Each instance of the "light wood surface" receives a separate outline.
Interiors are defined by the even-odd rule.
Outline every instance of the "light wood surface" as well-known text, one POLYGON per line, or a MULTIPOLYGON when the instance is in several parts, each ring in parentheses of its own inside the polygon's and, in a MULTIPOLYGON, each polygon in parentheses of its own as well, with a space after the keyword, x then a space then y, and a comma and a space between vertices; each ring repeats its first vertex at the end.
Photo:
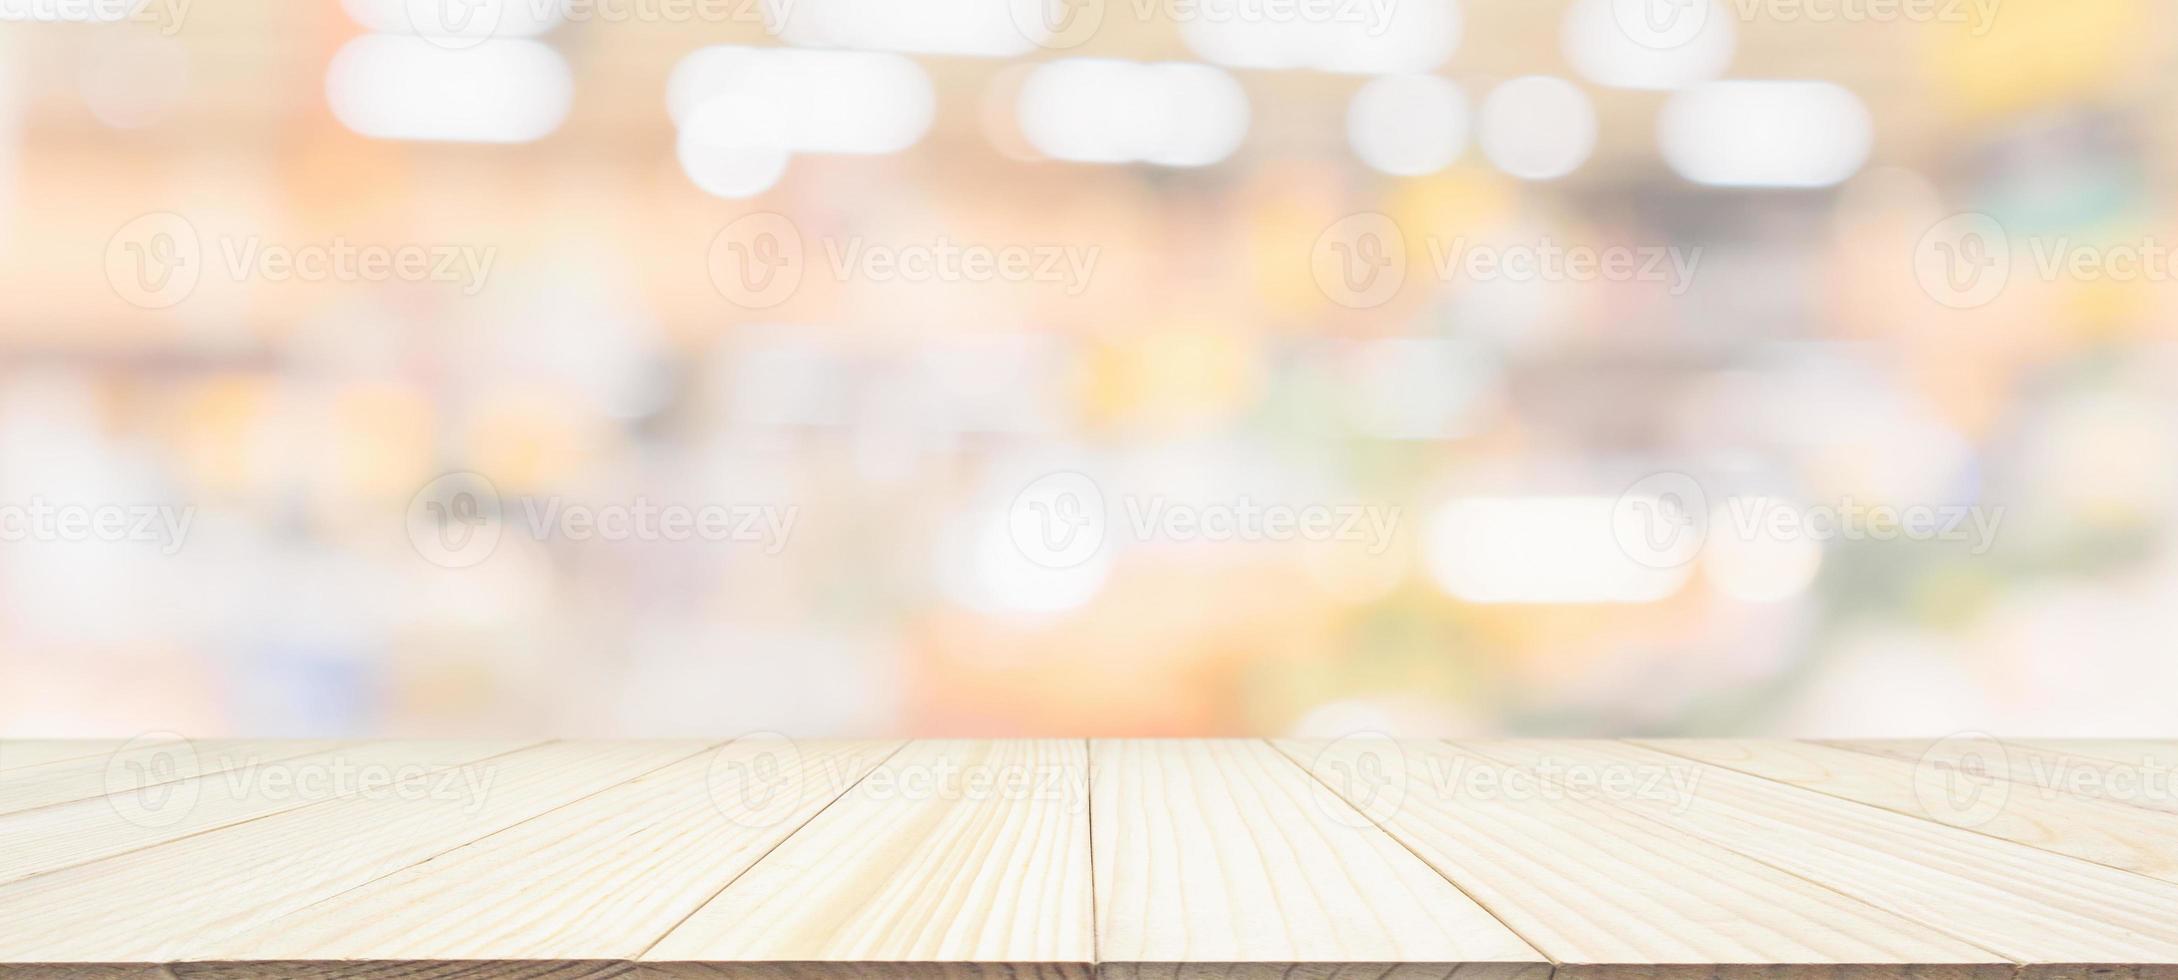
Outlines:
POLYGON ((451 980, 653 978, 791 980, 2178 980, 2178 883, 2169 880, 2178 817, 2147 789, 2128 799, 2046 778, 2056 763, 2145 771, 2178 754, 2173 743, 2002 742, 2004 765, 1984 772, 1986 745, 1957 740, 1832 743, 1741 741, 1032 741, 808 742, 755 737, 680 742, 122 743, 0 742, 0 803, 30 805, 0 813, 0 980, 451 980))
MULTIPOLYGON (((1443 743, 1348 739, 1330 743, 1280 742, 1280 749, 1315 772, 1373 774, 1368 780, 1340 780, 1342 793, 1366 809, 1379 803, 1385 829, 1558 964, 1557 977, 1756 977, 1782 964, 1805 968, 1799 975, 1885 976, 2009 978, 2012 964, 1999 955, 1704 840, 1553 785, 1525 770, 1443 743)), ((1701 790, 1702 766, 1665 762, 1633 773, 1623 789, 1676 807, 1701 790)))
POLYGON ((1030 972, 1043 976, 1087 977, 1094 962, 1085 745, 1072 741, 915 742, 892 756, 642 955, 646 973, 668 976, 840 977, 829 965, 903 964, 930 976, 1030 972))
MULTIPOLYGON (((1706 768, 1698 791, 1685 801, 1656 801, 1625 793, 1597 792, 1593 797, 1679 830, 1694 834, 1797 876, 2002 954, 2020 965, 2022 978, 2077 978, 2090 966, 2099 975, 2178 977, 2178 886, 2125 871, 1717 767, 1706 768)), ((1469 743, 1476 750, 1514 765, 1549 768, 1561 785, 1576 777, 1596 784, 1630 768, 1683 763, 1682 757, 1619 742, 1522 741, 1469 743)))
POLYGON ((192 742, 187 740, 161 739, 129 741, 107 753, 6 770, 4 780, 0 780, 0 815, 166 785, 335 748, 339 743, 328 741, 236 741, 192 742))
POLYGON ((1873 759, 1841 748, 1800 742, 1717 740, 1687 740, 1640 743, 1667 752, 1911 816, 1922 817, 2050 851, 2178 883, 2178 815, 2157 813, 2113 801, 2083 797, 2025 780, 1995 777, 1996 772, 2013 772, 2008 765, 1984 777, 1960 771, 1939 747, 1913 763, 1893 758, 1873 759))
POLYGON ((426 776, 534 744, 519 742, 378 742, 335 749, 178 782, 0 816, 0 838, 10 845, 0 849, 0 884, 144 848, 363 791, 362 773, 383 773, 391 780, 426 776))
POLYGON ((1096 741, 1093 801, 1100 960, 1106 977, 1282 977, 1294 970, 1330 976, 1372 977, 1396 963, 1400 977, 1548 977, 1548 962, 1539 953, 1315 778, 1262 741, 1096 741))
POLYGON ((111 740, 24 739, 0 739, 0 771, 4 771, 65 760, 110 754, 122 742, 111 740))

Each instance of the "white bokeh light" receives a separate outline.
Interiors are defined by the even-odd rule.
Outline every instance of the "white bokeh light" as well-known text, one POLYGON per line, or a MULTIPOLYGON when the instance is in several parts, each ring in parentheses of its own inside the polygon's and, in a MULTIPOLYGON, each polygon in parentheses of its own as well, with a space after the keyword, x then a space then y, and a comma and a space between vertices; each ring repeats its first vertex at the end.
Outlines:
POLYGON ((1051 0, 764 0, 763 7, 767 30, 789 44, 808 47, 999 57, 1027 54, 1052 37, 1040 7, 1051 0))
POLYGON ((1244 91, 1230 75, 1209 66, 1181 63, 1146 64, 1108 59, 1065 59, 1038 66, 1022 82, 1015 113, 1023 136, 1038 152, 1057 159, 1093 163, 1149 163, 1178 167, 1206 166, 1223 160, 1238 148, 1248 129, 1251 111, 1244 91))
POLYGON ((379 34, 353 39, 334 56, 326 79, 326 95, 334 116, 347 128, 365 136, 389 139, 505 143, 529 142, 551 134, 564 120, 572 103, 573 79, 568 63, 552 48, 533 41, 487 41, 463 50, 451 50, 420 37, 379 34))
POLYGON ((1587 95, 1568 81, 1550 76, 1525 76, 1500 84, 1485 97, 1478 118, 1478 141, 1486 158, 1504 172, 1528 180, 1551 180, 1571 173, 1589 158, 1597 142, 1598 126, 1595 110, 1587 95))
POLYGON ((1838 184, 1861 170, 1873 146, 1873 123, 1868 109, 1856 95, 1840 86, 1822 81, 1722 81, 1703 85, 1674 94, 1661 111, 1658 132, 1662 155, 1675 172, 1696 183, 1719 186, 1822 187, 1838 184))
POLYGON ((1566 58, 1580 76, 1597 84, 1616 88, 1658 90, 1681 88, 1720 77, 1731 63, 1737 44, 1736 30, 1722 0, 1690 0, 1706 9, 1706 16, 1680 19, 1690 26, 1673 31, 1642 17, 1621 16, 1621 0, 1577 0, 1566 12, 1560 41, 1566 58))
POLYGON ((188 96, 190 69, 187 49, 175 39, 149 34, 126 33, 98 38, 87 48, 79 76, 79 85, 85 105, 100 122, 117 129, 139 129, 163 122, 176 105, 188 96))
POLYGON ((1194 14, 1181 20, 1181 35, 1191 50, 1210 63, 1231 67, 1263 69, 1303 68, 1354 74, 1421 73, 1441 67, 1459 45, 1464 19, 1457 0, 1424 0, 1378 4, 1354 3, 1267 5, 1257 0, 1201 0, 1184 8, 1194 14))
POLYGON ((1374 170, 1398 176, 1416 176, 1438 172, 1452 163, 1465 148, 1470 125, 1464 93, 1451 81, 1435 75, 1397 75, 1372 79, 1355 94, 1347 113, 1348 140, 1359 158, 1374 170))
POLYGON ((895 54, 722 47, 694 51, 675 70, 668 84, 668 109, 685 130, 697 130, 697 140, 707 145, 781 149, 797 153, 880 154, 898 152, 916 144, 928 130, 935 112, 935 95, 929 76, 912 60, 895 54))
POLYGON ((1447 594, 1467 602, 1531 604, 1642 603, 1660 601, 1678 593, 1691 573, 1687 567, 1656 568, 1641 564, 1623 552, 1612 530, 1617 498, 1600 496, 1455 498, 1433 513, 1426 532, 1425 557, 1432 578, 1447 594))
POLYGON ((425 36, 458 46, 495 38, 501 39, 533 37, 546 33, 566 20, 566 4, 561 0, 342 0, 342 6, 354 22, 374 32, 425 36))

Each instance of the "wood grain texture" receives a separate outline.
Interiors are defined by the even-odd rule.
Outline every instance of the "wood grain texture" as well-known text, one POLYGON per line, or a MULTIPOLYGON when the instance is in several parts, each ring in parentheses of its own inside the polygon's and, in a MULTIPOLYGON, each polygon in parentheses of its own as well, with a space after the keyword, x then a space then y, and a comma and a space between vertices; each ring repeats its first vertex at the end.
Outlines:
MULTIPOLYGON (((2030 980, 2094 976, 2178 978, 2178 885, 1712 766, 1689 801, 1660 801, 1611 794, 1604 801, 2001 954, 2023 966, 2019 975, 2030 980)), ((1585 780, 1600 780, 1627 767, 1671 764, 1681 757, 1626 743, 1586 741, 1462 742, 1473 750, 1514 765, 1551 768, 1562 785, 1575 772, 1585 780)))
MULTIPOLYGON (((1577 793, 1563 792, 1522 770, 1444 743, 1349 739, 1328 743, 1280 742, 1279 749, 1309 768, 1556 963, 1558 979, 1765 977, 1788 965, 1796 977, 1940 977, 1949 980, 2008 980, 2013 966, 2004 957, 1693 836, 1577 793)), ((1609 792, 1639 793, 1667 803, 1687 799, 1699 790, 1703 766, 1665 763, 1641 773, 1609 792)))
POLYGON ((471 740, 370 743, 240 768, 196 779, 0 816, 0 884, 132 851, 365 790, 357 777, 366 772, 382 772, 394 780, 442 771, 537 744, 517 741, 492 742, 471 740))
MULTIPOLYGON (((1651 748, 1846 799, 2178 883, 2178 817, 2115 802, 2086 798, 2051 788, 2046 792, 2026 779, 1999 778, 1995 773, 2012 771, 2009 763, 1995 762, 1987 775, 1965 772, 1937 746, 1925 760, 1910 762, 1825 745, 1773 740, 1672 740, 1640 742, 1651 748)), ((2006 748, 1990 742, 1987 752, 2010 756, 2006 748)), ((2023 767, 2033 760, 2020 758, 2023 767)))
POLYGON ((867 973, 872 964, 889 964, 887 975, 975 978, 1006 976, 1087 977, 1093 958, 1085 744, 1069 741, 913 742, 876 769, 641 957, 644 975, 824 978, 831 980, 867 973))
POLYGON ((612 975, 666 934, 900 746, 891 742, 778 743, 755 740, 733 743, 632 780, 227 939, 194 947, 175 971, 183 977, 329 976, 365 961, 401 961, 412 971, 403 976, 459 979, 484 961, 508 977, 511 963, 525 963, 524 977, 587 977, 612 975))
MULTIPOLYGON (((1077 980, 2178 980, 2178 884, 2155 877, 2178 815, 2085 791, 2018 763, 2146 773, 2178 744, 2006 742, 1998 797, 1930 797, 1922 768, 1973 770, 1958 744, 1714 742, 1063 741, 819 743, 753 737, 728 743, 367 743, 261 761, 295 743, 213 743, 215 772, 145 765, 149 785, 0 815, 0 980, 1077 980)), ((0 770, 0 784, 67 796, 95 769, 144 749, 101 743, 96 753, 0 770)))
POLYGON ((189 950, 216 942, 695 754, 705 743, 554 743, 242 824, 0 886, 0 964, 46 963, 158 964, 187 958, 189 950))
POLYGON ((336 741, 140 740, 125 743, 108 753, 0 771, 0 815, 75 802, 143 788, 151 788, 339 747, 336 741))
POLYGON ((1546 977, 1550 967, 1544 957, 1315 778, 1263 741, 1096 741, 1093 746, 1095 782, 1092 793, 1100 970, 1107 978, 1275 978, 1293 975, 1333 977, 1546 977))
POLYGON ((123 743, 117 740, 27 739, 0 739, 0 772, 31 766, 75 759, 109 755, 123 743))

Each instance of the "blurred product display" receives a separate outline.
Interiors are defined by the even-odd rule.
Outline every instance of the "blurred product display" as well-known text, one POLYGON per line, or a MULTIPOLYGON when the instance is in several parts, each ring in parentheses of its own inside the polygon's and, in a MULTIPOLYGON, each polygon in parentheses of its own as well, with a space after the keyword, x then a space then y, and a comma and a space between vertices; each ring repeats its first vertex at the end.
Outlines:
POLYGON ((810 0, 707 4, 509 0, 0 2, 0 735, 667 735, 772 730, 796 736, 1689 734, 2126 736, 2168 733, 2178 613, 2178 7, 2139 0, 1871 4, 1732 0, 1392 0, 1384 3, 810 0))

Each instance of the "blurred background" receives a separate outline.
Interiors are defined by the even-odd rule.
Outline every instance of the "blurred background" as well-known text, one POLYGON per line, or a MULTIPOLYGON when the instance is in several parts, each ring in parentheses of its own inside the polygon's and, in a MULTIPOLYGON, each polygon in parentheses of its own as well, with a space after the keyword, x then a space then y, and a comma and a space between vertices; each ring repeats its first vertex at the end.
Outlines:
POLYGON ((2135 0, 0 0, 0 734, 964 734, 1943 734, 2168 735, 2178 673, 2178 7, 2135 0))

